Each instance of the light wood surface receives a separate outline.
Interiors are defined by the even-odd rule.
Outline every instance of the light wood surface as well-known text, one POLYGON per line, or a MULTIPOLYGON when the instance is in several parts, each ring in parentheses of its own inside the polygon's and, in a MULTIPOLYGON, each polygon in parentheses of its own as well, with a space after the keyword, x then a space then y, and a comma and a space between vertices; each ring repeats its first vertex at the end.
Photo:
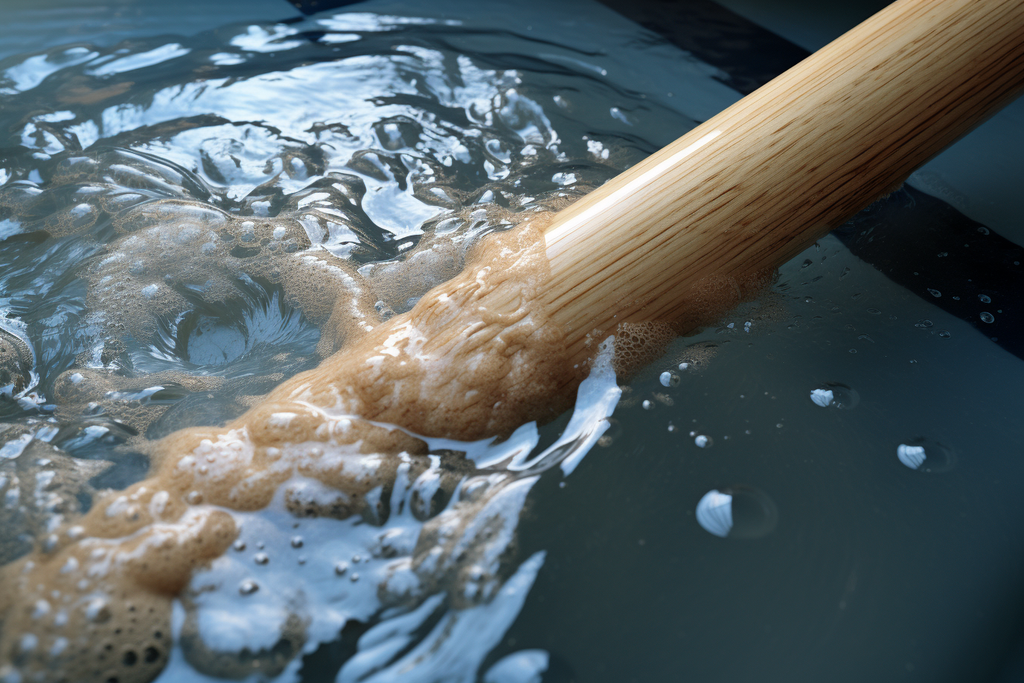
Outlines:
POLYGON ((545 234, 552 279, 544 297, 553 318, 566 332, 575 358, 586 356, 585 344, 614 333, 619 322, 650 320, 693 322, 733 303, 757 283, 758 276, 775 269, 880 196, 898 187, 915 169, 1014 98, 1024 87, 1024 3, 1020 0, 900 0, 774 80, 557 215, 545 234))

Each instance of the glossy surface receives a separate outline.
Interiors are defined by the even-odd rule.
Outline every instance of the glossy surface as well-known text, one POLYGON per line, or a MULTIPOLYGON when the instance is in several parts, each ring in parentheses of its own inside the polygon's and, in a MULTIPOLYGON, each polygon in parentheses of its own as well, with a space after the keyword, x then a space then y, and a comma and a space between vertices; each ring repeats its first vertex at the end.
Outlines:
MULTIPOLYGON (((518 531, 508 567, 521 567, 522 610, 509 632, 474 651, 484 662, 465 676, 504 681, 530 680, 546 660, 548 675, 584 681, 709 680, 984 680, 999 670, 1018 623, 1021 602, 1020 485, 1024 436, 1019 417, 1022 365, 968 325, 901 289, 828 238, 787 264, 773 294, 685 340, 628 385, 608 430, 568 478, 549 470, 504 520, 518 531), (716 538, 698 525, 694 511, 705 492, 748 486, 767 495, 779 512, 776 527, 758 539, 716 538), (898 448, 935 442, 956 453, 955 466, 939 473, 908 469, 898 458, 898 448), (822 408, 809 398, 814 390, 842 385, 861 398, 853 409, 822 408)), ((587 24, 555 7, 510 18, 454 7, 465 25, 399 23, 359 16, 327 25, 235 24, 204 35, 147 38, 116 55, 117 46, 86 47, 99 65, 63 48, 24 68, 30 54, 3 62, 26 86, 59 61, 65 66, 3 100, 5 188, 43 189, 38 211, 5 217, 4 321, 35 353, 34 380, 19 342, 9 340, 30 391, 4 404, 4 463, 25 450, 28 431, 90 464, 120 458, 98 481, 89 469, 60 469, 53 480, 90 479, 98 486, 122 486, 144 475, 145 458, 113 448, 130 436, 77 401, 46 423, 56 377, 102 359, 107 330, 93 319, 92 271, 118 239, 107 216, 90 223, 79 197, 63 195, 52 181, 73 132, 97 163, 83 182, 128 207, 182 195, 227 211, 238 247, 252 218, 268 245, 303 237, 256 220, 315 213, 322 245, 362 266, 393 258, 417 240, 423 218, 487 199, 546 197, 602 180, 706 116, 709 103, 729 104, 712 68, 687 60, 659 41, 588 4, 587 24), (317 183, 330 172, 361 181, 366 191, 339 191, 317 183), (141 55, 149 66, 97 75, 85 72, 141 55), (672 91, 651 80, 660 72, 676 78, 672 91), (100 151, 109 142, 135 153, 100 151), (618 45, 603 56, 592 44, 618 45), (398 91, 401 101, 375 99, 398 91)), ((276 288, 240 286, 227 302, 187 289, 167 327, 157 327, 152 339, 124 341, 140 383, 98 391, 111 407, 117 390, 163 413, 168 426, 224 419, 242 408, 232 400, 316 361, 317 326, 276 288), (145 365, 179 373, 175 389, 147 380, 145 365)), ((213 617, 219 605, 248 600, 265 625, 283 617, 274 602, 316 567, 338 586, 365 588, 385 561, 373 556, 372 525, 348 536, 318 519, 301 528, 260 529, 254 520, 225 561, 196 584, 227 575, 218 592, 201 593, 213 617)), ((360 634, 366 651, 385 657, 388 633, 407 633, 369 619, 301 662, 301 680, 333 680, 346 660, 352 677, 368 675, 367 660, 352 660, 360 634)), ((389 307, 399 309, 424 286, 404 281, 389 307)), ((121 301, 145 302, 147 281, 103 310, 117 314, 121 301)), ((553 444, 562 421, 541 430, 538 453, 553 444)), ((987 310, 995 316, 1014 292, 993 292, 987 310)), ((948 282, 929 282, 944 298, 962 295, 948 282)), ((477 231, 456 221, 432 228, 477 231)), ((375 6, 388 16, 402 16, 396 6, 375 6)), ((447 271, 430 265, 425 280, 447 271)), ((168 272, 185 277, 177 259, 168 272)))

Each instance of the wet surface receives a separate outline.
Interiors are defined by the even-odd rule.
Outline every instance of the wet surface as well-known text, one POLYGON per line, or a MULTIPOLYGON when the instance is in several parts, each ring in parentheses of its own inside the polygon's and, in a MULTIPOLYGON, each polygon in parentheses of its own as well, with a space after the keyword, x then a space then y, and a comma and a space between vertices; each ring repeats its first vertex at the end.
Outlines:
MULTIPOLYGON (((148 657, 146 647, 131 647, 133 671, 170 657, 166 677, 237 676, 253 670, 284 680, 388 680, 416 662, 417 680, 525 681, 542 671, 552 680, 619 681, 690 677, 706 680, 988 680, 1021 627, 1022 551, 1020 361, 992 342, 994 325, 1021 325, 1012 284, 977 285, 969 271, 929 271, 919 296, 889 280, 831 236, 786 265, 772 293, 684 340, 627 385, 609 426, 590 453, 557 445, 566 417, 521 440, 519 455, 481 450, 476 463, 548 470, 540 479, 468 477, 448 457, 396 486, 364 518, 297 517, 294 501, 235 518, 242 529, 232 549, 194 581, 172 616, 180 646, 148 657), (458 532, 480 552, 478 567, 441 557, 438 571, 411 571, 458 500, 490 500, 502 541, 489 544, 471 523, 458 532), (952 301, 978 314, 970 324, 937 305, 952 301), (452 586, 479 590, 459 604, 452 586), (342 613, 308 610, 343 600, 342 613)), ((408 310, 428 288, 458 272, 467 248, 482 234, 593 188, 730 101, 722 73, 594 5, 585 25, 571 11, 551 7, 544 25, 528 12, 511 19, 461 7, 422 18, 382 3, 280 23, 217 21, 169 36, 141 28, 133 35, 77 35, 28 47, 8 36, 0 69, 0 421, 1 560, 10 561, 46 543, 106 488, 123 488, 147 475, 149 441, 184 426, 224 424, 289 376, 315 366, 357 330, 408 310), (363 297, 340 316, 336 300, 363 297), (651 67, 623 66, 639 54, 651 67)), ((918 190, 903 190, 843 228, 856 240, 894 232, 894 220, 926 231, 936 216, 918 190)), ((306 483, 293 490, 308 510, 322 510, 327 493, 306 483)), ((924 252, 903 263, 947 264, 924 252)))

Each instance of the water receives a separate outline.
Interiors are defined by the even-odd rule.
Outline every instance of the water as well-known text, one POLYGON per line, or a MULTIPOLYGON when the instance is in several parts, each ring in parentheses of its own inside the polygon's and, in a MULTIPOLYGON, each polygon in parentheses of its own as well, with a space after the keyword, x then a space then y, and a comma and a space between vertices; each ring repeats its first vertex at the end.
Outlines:
MULTIPOLYGON (((536 435, 527 428, 501 447, 437 442, 436 453, 463 449, 486 472, 442 484, 448 464, 434 463, 418 478, 395 486, 383 517, 296 519, 282 499, 264 513, 244 513, 236 548, 194 578, 189 599, 176 603, 172 626, 183 646, 173 649, 165 681, 256 672, 285 680, 384 680, 411 666, 422 680, 525 681, 540 670, 564 680, 771 680, 964 679, 985 668, 1004 645, 1020 599, 1019 482, 1024 436, 1019 418, 1020 363, 960 321, 892 284, 829 237, 785 266, 773 293, 680 342, 646 372, 625 385, 611 425, 601 419, 618 397, 608 387, 536 435), (490 500, 501 540, 484 542, 481 529, 463 528, 477 564, 440 559, 438 573, 410 571, 417 541, 462 501, 490 500), (709 533, 698 521, 700 501, 710 490, 758 504, 736 508, 731 534, 709 533), (898 451, 923 447, 929 467, 908 468, 898 451), (452 604, 453 586, 475 591, 461 606, 452 604)), ((469 243, 521 213, 561 203, 600 183, 735 99, 708 68, 589 4, 582 26, 569 8, 529 8, 513 18, 465 9, 427 18, 381 3, 285 24, 221 21, 207 30, 168 37, 140 31, 127 42, 47 43, 46 51, 5 56, 0 107, 0 308, 3 312, 2 484, 7 502, 41 484, 49 499, 4 507, 0 555, 17 558, 88 506, 96 489, 123 487, 146 476, 146 441, 184 426, 223 423, 289 375, 314 366, 345 341, 332 304, 356 282, 370 292, 379 321, 408 309, 426 289, 457 271, 469 243)), ((312 506, 329 494, 307 481, 293 490, 312 506)), ((135 648, 133 668, 148 663, 147 649, 135 648)))

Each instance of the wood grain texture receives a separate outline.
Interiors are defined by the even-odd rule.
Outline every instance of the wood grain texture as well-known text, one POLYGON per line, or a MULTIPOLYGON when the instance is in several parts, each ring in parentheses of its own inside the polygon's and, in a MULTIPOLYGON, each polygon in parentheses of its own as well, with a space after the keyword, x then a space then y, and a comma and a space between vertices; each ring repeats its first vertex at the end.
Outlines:
POLYGON ((687 322, 734 303, 762 274, 773 270, 880 196, 898 187, 912 171, 1024 91, 1024 0, 900 0, 667 147, 557 214, 545 234, 552 279, 544 299, 577 357, 586 356, 585 345, 615 332, 619 322, 653 320, 687 322))

